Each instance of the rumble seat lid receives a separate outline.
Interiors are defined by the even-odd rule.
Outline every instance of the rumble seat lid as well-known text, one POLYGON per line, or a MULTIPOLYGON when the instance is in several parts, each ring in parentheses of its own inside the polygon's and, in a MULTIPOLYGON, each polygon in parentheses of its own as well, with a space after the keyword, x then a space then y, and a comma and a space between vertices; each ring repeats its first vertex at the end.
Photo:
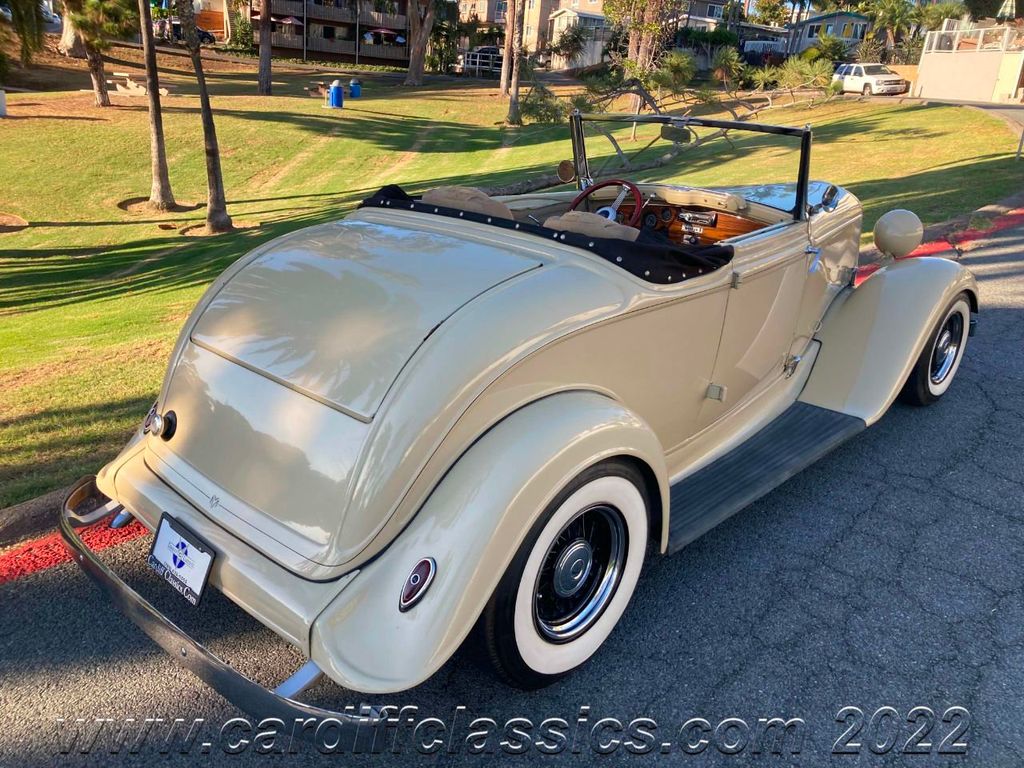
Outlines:
POLYGON ((192 330, 191 339, 196 344, 362 421, 371 420, 403 367, 433 330, 466 303, 498 284, 540 265, 539 261, 502 248, 409 228, 349 220, 303 230, 277 241, 234 276, 212 300, 192 330))

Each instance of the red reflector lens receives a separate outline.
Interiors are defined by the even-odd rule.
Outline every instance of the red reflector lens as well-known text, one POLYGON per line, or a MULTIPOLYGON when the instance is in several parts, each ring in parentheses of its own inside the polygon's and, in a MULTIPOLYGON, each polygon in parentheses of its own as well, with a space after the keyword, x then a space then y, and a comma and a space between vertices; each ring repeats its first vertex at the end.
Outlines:
POLYGON ((423 596, 433 579, 436 569, 436 563, 433 558, 427 557, 420 560, 413 569, 406 580, 401 593, 399 607, 402 612, 406 611, 413 607, 423 596))

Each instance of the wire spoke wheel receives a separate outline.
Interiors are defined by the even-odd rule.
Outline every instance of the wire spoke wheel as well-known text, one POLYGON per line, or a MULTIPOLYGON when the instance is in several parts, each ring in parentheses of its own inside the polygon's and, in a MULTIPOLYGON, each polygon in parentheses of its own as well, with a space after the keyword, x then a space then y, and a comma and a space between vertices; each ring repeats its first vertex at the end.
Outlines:
POLYGON ((965 327, 962 315, 958 313, 952 313, 946 319, 941 328, 933 346, 930 367, 930 380, 935 385, 941 385, 950 374, 957 359, 960 346, 963 340, 965 327))
POLYGON ((541 634, 554 643, 567 642, 585 632, 599 617, 614 595, 620 580, 628 544, 627 532, 620 511, 608 505, 597 505, 582 511, 564 527, 549 547, 537 579, 534 602, 534 619, 541 634))

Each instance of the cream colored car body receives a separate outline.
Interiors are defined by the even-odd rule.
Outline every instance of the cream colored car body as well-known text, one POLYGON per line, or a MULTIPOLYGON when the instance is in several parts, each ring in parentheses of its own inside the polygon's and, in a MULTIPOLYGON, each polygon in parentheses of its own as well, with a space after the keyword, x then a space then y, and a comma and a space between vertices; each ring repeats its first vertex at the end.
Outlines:
MULTIPOLYGON (((884 265, 860 287, 852 287, 863 214, 855 196, 840 190, 833 207, 798 221, 727 192, 640 185, 668 202, 696 202, 760 219, 765 227, 733 240, 734 257, 725 267, 675 285, 647 284, 591 252, 516 231, 410 211, 363 208, 342 221, 295 232, 262 246, 232 266, 206 293, 179 336, 157 404, 177 414, 177 431, 170 441, 140 433, 96 478, 99 488, 153 530, 165 511, 203 537, 217 552, 210 583, 309 657, 335 681, 356 691, 385 692, 411 688, 434 673, 463 641, 530 527, 561 487, 583 469, 609 456, 630 457, 651 485, 656 549, 668 550, 671 487, 753 436, 798 400, 874 423, 894 400, 945 304, 961 290, 976 295, 972 276, 956 263, 926 257, 884 265), (400 613, 397 600, 412 566, 427 555, 437 561, 436 579, 417 608, 400 613)), ((564 209, 571 192, 503 198, 517 215, 564 209)))

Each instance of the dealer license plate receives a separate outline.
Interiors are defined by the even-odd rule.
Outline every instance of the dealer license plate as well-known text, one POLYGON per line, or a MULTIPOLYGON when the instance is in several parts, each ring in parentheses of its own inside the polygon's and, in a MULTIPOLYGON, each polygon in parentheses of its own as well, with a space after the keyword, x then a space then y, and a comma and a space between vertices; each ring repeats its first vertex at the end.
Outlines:
POLYGON ((191 605, 198 606, 205 588, 214 557, 214 551, 183 525, 164 513, 161 518, 148 558, 148 564, 191 605))

